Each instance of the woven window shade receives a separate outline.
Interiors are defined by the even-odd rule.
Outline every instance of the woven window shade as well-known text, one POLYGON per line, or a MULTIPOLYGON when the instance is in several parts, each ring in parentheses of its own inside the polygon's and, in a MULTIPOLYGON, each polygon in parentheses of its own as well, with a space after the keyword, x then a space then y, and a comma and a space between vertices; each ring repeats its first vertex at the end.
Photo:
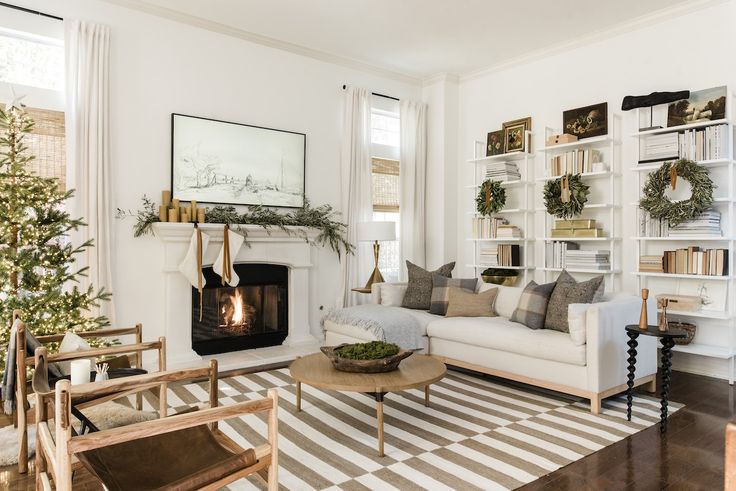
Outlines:
POLYGON ((399 212, 399 178, 400 168, 399 161, 376 158, 372 158, 372 182, 373 210, 379 212, 399 212))
POLYGON ((59 187, 62 191, 66 189, 66 168, 65 121, 64 112, 32 108, 26 108, 29 117, 33 119, 35 124, 30 134, 26 135, 24 141, 28 147, 26 154, 36 156, 28 165, 30 171, 40 176, 57 178, 59 182, 59 187))

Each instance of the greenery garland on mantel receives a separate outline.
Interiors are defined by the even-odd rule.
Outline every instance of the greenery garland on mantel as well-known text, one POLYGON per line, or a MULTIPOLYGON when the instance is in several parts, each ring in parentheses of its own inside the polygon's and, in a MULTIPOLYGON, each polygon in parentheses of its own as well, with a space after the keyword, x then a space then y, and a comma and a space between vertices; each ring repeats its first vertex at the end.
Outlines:
POLYGON ((675 226, 687 220, 693 219, 710 207, 713 201, 714 184, 707 168, 687 159, 681 159, 674 162, 666 162, 658 169, 650 173, 645 184, 642 197, 639 203, 640 208, 648 212, 654 218, 667 221, 670 226, 675 226), (675 183, 678 177, 687 180, 691 186, 691 195, 689 199, 674 202, 664 194, 667 187, 675 183))
MULTIPOLYGON (((300 236, 308 242, 321 246, 329 246, 341 259, 342 253, 353 254, 355 247, 346 238, 347 225, 337 219, 341 213, 334 210, 330 204, 313 207, 305 197, 304 207, 283 213, 261 206, 250 206, 240 214, 234 206, 216 206, 206 211, 204 223, 226 224, 246 237, 244 244, 248 245, 246 225, 262 226, 268 233, 273 228, 278 228, 290 235, 300 236), (311 242, 305 230, 290 227, 303 227, 317 229, 319 233, 311 242)), ((117 208, 117 218, 133 217, 137 220, 133 228, 135 238, 149 234, 153 235, 153 224, 160 221, 157 204, 144 195, 142 199, 142 208, 134 212, 117 208)))

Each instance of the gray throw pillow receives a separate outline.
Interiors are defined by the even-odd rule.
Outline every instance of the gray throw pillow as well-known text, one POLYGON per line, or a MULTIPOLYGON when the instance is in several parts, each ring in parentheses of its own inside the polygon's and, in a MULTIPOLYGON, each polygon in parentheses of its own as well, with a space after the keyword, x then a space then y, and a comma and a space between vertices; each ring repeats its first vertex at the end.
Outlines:
POLYGON ((448 304, 450 287, 457 287, 469 292, 474 293, 479 279, 475 278, 461 279, 463 278, 449 278, 436 274, 432 276, 433 284, 429 312, 433 314, 442 315, 446 315, 448 304))
POLYGON ((527 285, 521 295, 516 309, 512 315, 510 321, 520 323, 532 329, 540 329, 544 328, 545 318, 547 311, 549 299, 555 287, 555 282, 540 285, 532 280, 527 285))
POLYGON ((602 290, 605 286, 603 276, 598 276, 584 282, 577 282, 567 271, 563 270, 557 280, 556 285, 552 293, 550 298, 544 323, 544 328, 564 332, 569 332, 568 317, 568 305, 575 303, 592 303, 598 294, 602 297, 602 290))
POLYGON ((433 284, 432 280, 433 274, 437 274, 446 277, 450 278, 456 262, 452 262, 444 265, 432 272, 426 270, 406 260, 408 275, 408 287, 403 299, 402 306, 406 308, 427 310, 430 308, 433 284))

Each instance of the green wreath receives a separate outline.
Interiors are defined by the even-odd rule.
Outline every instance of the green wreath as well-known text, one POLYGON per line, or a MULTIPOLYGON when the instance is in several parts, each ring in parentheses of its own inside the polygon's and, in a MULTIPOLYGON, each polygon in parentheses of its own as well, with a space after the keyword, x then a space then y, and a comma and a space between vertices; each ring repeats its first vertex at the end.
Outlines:
POLYGON ((499 181, 488 179, 482 183, 476 198, 476 207, 478 212, 482 215, 489 216, 499 212, 504 206, 506 202, 506 192, 499 181))
POLYGON ((713 201, 713 195, 714 185, 707 168, 687 159, 681 159, 674 162, 666 162, 658 169, 650 173, 644 187, 643 195, 639 203, 640 208, 648 212, 653 218, 667 220, 670 226, 675 226, 687 220, 693 219, 710 207, 713 201), (666 188, 673 183, 673 168, 676 173, 674 178, 680 177, 688 181, 691 185, 692 193, 690 199, 679 201, 673 201, 665 195, 666 188))
POLYGON ((588 199, 590 193, 588 185, 584 184, 580 174, 568 174, 557 179, 548 181, 544 187, 544 201, 547 213, 561 219, 568 219, 581 214, 588 199), (570 198, 568 202, 563 202, 562 197, 562 180, 567 178, 570 193, 570 198))

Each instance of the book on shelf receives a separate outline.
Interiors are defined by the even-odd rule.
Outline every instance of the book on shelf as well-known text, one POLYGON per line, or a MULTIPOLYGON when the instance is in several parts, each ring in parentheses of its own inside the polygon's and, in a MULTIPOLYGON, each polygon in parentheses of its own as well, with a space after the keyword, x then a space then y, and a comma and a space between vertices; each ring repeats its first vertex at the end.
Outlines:
POLYGON ((514 162, 492 162, 487 164, 486 165, 486 169, 485 178, 503 182, 520 180, 521 176, 517 164, 514 162))
POLYGON ((679 158, 698 161, 705 160, 714 160, 728 158, 729 128, 727 124, 720 124, 685 131, 641 136, 640 142, 639 164, 648 164, 675 160, 679 158))
POLYGON ((601 164, 601 154, 597 149, 579 149, 566 152, 552 156, 547 163, 546 177, 557 177, 568 174, 572 174, 587 173, 605 169, 605 167, 596 164, 601 164))
POLYGON ((550 234, 551 239, 552 238, 585 237, 604 237, 605 233, 600 228, 596 228, 596 220, 592 219, 576 219, 574 220, 556 220, 550 234))
POLYGON ((611 269, 610 258, 610 250, 567 250, 565 256, 565 267, 572 269, 584 269, 606 271, 611 269))
POLYGON ((663 255, 642 255, 639 259, 639 271, 642 272, 660 273, 664 272, 663 269, 663 255))
POLYGON ((605 237, 605 234, 602 229, 598 228, 594 228, 590 229, 586 228, 579 229, 573 229, 573 237, 590 238, 594 238, 605 237))
POLYGON ((521 230, 516 225, 510 225, 506 219, 499 217, 477 217, 473 219, 473 238, 482 239, 509 238, 522 238, 521 230))
POLYGON ((716 237, 722 236, 721 221, 721 213, 715 210, 707 210, 691 220, 687 220, 675 226, 670 226, 666 220, 654 219, 644 209, 638 209, 638 228, 640 237, 667 237, 690 236, 716 237))
POLYGON ((662 272, 670 274, 697 275, 724 276, 728 274, 728 267, 729 251, 726 249, 702 249, 698 246, 691 246, 671 251, 664 251, 662 262, 662 272))
POLYGON ((491 267, 516 266, 516 267, 521 266, 521 246, 517 244, 501 244, 495 247, 481 248, 479 252, 479 265, 491 267))

